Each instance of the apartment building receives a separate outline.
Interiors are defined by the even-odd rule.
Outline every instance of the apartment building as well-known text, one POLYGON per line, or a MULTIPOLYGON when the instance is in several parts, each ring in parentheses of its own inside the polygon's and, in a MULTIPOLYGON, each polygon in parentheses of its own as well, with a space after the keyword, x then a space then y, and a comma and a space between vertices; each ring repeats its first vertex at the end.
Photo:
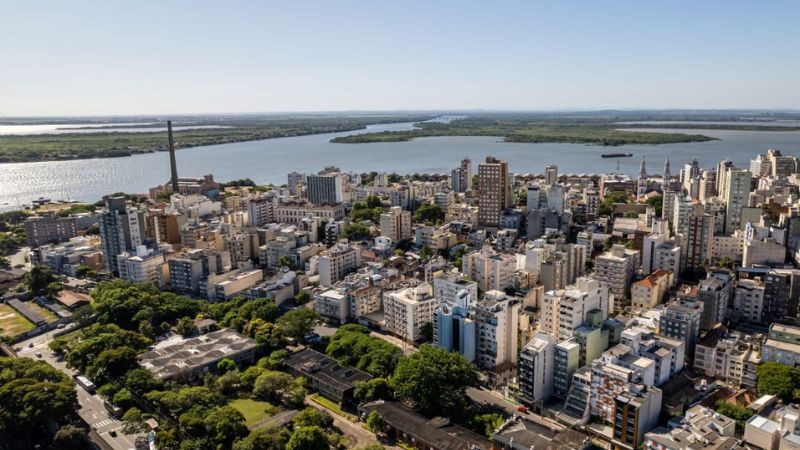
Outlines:
POLYGON ((433 322, 433 312, 436 302, 431 284, 423 283, 417 286, 410 287, 395 291, 383 293, 383 308, 385 316, 385 327, 386 331, 409 342, 417 342, 423 340, 425 327, 433 322))

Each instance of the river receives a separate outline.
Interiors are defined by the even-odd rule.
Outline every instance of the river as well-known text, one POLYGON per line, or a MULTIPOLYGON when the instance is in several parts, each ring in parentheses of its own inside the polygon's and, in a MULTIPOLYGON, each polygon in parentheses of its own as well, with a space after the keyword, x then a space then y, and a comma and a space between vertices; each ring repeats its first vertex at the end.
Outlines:
MULTIPOLYGON (((472 158, 474 167, 488 154, 509 161, 510 170, 516 173, 541 172, 546 164, 557 164, 561 173, 604 173, 614 171, 618 160, 621 172, 636 176, 641 159, 645 156, 648 172, 662 174, 665 158, 670 157, 673 174, 677 174, 683 164, 697 157, 702 168, 712 168, 724 157, 745 168, 757 153, 765 153, 768 148, 776 148, 796 156, 800 150, 800 132, 778 132, 711 130, 665 130, 671 132, 701 133, 721 140, 677 144, 606 147, 578 144, 540 144, 506 143, 494 137, 432 137, 403 142, 360 144, 331 144, 330 138, 356 133, 412 129, 412 123, 370 125, 365 130, 235 143, 183 149, 177 152, 178 171, 183 176, 198 176, 211 173, 220 181, 249 177, 259 183, 285 184, 287 172, 296 170, 311 173, 332 164, 346 171, 383 171, 401 173, 447 173, 466 156, 472 158), (634 153, 633 158, 603 159, 599 155, 605 152, 634 153)), ((169 153, 157 152, 127 157, 100 159, 0 164, 0 210, 14 209, 40 197, 94 202, 106 194, 115 192, 142 193, 169 179, 169 153)))

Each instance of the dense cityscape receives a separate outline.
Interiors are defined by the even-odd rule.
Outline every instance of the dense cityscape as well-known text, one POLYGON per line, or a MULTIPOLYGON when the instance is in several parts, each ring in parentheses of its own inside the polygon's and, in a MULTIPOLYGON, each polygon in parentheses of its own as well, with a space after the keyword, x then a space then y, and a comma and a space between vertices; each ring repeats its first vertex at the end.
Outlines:
POLYGON ((309 449, 346 448, 490 449, 579 448, 681 450, 750 448, 784 450, 800 447, 800 331, 799 211, 800 159, 769 148, 741 168, 724 159, 711 168, 694 161, 642 161, 636 179, 623 174, 565 175, 554 165, 543 165, 541 173, 517 173, 500 158, 454 161, 450 174, 353 173, 338 167, 287 173, 285 184, 264 186, 247 179, 219 182, 211 175, 183 177, 170 151, 170 179, 142 194, 113 193, 94 204, 41 200, 26 210, 3 213, 5 263, 0 331, 4 338, 0 393, 3 427, 11 449, 52 442, 58 448, 159 448, 309 449))
POLYGON ((0 450, 800 450, 800 42, 798 1, 440 1, 161 1, 5 1, 0 8, 0 41, 4 42, 0 75, 0 450))

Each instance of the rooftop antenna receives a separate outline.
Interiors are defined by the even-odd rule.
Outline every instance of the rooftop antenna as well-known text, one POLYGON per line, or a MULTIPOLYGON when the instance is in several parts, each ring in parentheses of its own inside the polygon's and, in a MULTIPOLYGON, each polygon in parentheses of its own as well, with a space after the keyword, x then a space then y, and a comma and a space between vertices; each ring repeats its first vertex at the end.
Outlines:
POLYGON ((175 153, 175 149, 172 129, 172 125, 171 121, 167 121, 168 134, 169 148, 170 157, 171 175, 171 181, 172 189, 173 193, 178 193, 179 191, 177 170, 175 153))

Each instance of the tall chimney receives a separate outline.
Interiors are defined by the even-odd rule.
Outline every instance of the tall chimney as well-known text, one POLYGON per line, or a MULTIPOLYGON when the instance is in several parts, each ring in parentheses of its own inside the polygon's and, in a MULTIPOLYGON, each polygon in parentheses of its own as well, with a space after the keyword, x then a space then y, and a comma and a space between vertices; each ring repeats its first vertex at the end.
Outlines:
POLYGON ((178 178, 175 151, 175 149, 171 121, 167 121, 168 132, 169 148, 170 155, 171 177, 171 184, 173 193, 179 193, 178 178))

